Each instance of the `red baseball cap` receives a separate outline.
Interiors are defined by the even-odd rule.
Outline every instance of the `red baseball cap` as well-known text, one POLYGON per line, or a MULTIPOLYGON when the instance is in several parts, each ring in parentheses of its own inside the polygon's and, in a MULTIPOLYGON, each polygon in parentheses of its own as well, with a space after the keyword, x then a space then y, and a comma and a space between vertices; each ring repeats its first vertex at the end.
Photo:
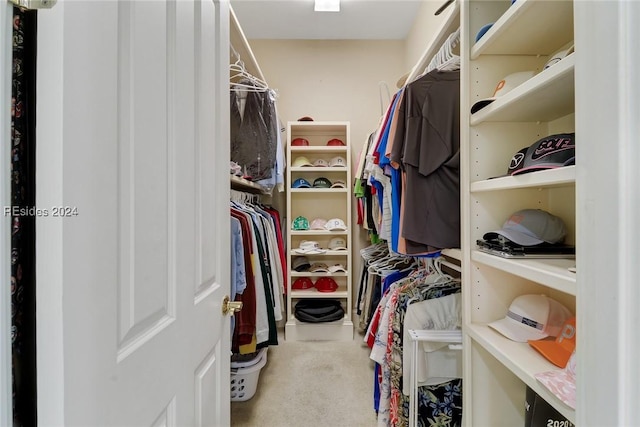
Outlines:
POLYGON ((292 285, 292 289, 301 290, 309 289, 313 287, 314 285, 310 278, 308 277, 302 277, 295 280, 292 285))
POLYGON ((291 145, 294 146, 309 146, 309 141, 303 138, 296 138, 292 140, 291 145))
POLYGON ((315 285, 316 289, 320 292, 333 292, 337 290, 338 289, 338 285, 333 278, 329 277, 321 277, 316 281, 315 285))
POLYGON ((335 138, 330 140, 329 140, 326 145, 329 146, 345 146, 345 144, 342 140, 335 138))

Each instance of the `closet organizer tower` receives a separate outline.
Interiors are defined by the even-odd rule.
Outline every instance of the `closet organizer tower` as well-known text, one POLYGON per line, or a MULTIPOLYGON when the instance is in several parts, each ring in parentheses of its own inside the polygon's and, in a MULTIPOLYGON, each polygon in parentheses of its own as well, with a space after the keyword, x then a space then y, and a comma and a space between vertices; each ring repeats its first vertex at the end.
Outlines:
POLYGON ((298 121, 287 123, 287 217, 290 223, 287 242, 288 255, 287 270, 288 274, 287 311, 285 330, 285 340, 352 340, 354 331, 351 311, 352 303, 351 207, 352 199, 350 182, 351 172, 350 122, 332 121, 298 121), (295 305, 302 300, 330 299, 339 301, 345 313, 343 319, 329 322, 319 323, 302 322, 295 317, 295 305), (292 289, 292 284, 298 279, 306 277, 316 284, 323 278, 332 279, 338 285, 337 289, 326 292, 319 286, 306 289, 292 289), (303 256, 313 270, 314 265, 325 264, 330 267, 340 265, 345 268, 335 271, 298 271, 294 268, 303 256), (321 250, 306 254, 300 251, 303 241, 316 242, 321 250), (333 220, 343 221, 338 227, 319 227, 327 221, 331 224, 333 220), (308 226, 292 225, 297 218, 304 218, 308 226), (340 239, 346 244, 339 247, 332 247, 331 240, 340 239), (308 145, 291 145, 298 138, 308 141, 308 145), (345 145, 332 145, 327 142, 338 139, 345 145), (305 180, 311 188, 298 184, 305 180))
POLYGON ((562 370, 545 359, 528 344, 511 341, 489 327, 488 323, 504 318, 514 298, 526 294, 544 294, 562 303, 579 317, 584 313, 576 313, 577 278, 569 269, 576 264, 572 259, 510 260, 478 251, 475 242, 488 231, 500 229, 512 213, 526 208, 542 209, 562 219, 569 230, 564 243, 576 244, 578 257, 580 253, 575 217, 576 165, 512 176, 504 176, 512 158, 521 149, 548 135, 575 131, 574 116, 574 72, 575 56, 587 53, 579 51, 544 69, 551 55, 574 41, 573 1, 518 0, 513 3, 509 1, 465 1, 461 3, 462 29, 462 73, 461 129, 463 248, 463 280, 464 413, 466 425, 524 425, 525 417, 524 401, 527 385, 571 422, 575 423, 575 411, 535 379, 535 373, 562 370), (513 73, 530 70, 533 76, 487 106, 472 114, 470 109, 477 101, 491 96, 498 82, 513 73), (488 23, 494 24, 477 42, 476 35, 488 23))

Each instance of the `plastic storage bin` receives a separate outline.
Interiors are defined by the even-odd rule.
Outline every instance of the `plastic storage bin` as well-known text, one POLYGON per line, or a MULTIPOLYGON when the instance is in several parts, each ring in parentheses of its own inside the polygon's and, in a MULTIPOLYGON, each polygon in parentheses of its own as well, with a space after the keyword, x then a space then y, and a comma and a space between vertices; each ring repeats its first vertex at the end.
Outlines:
POLYGON ((267 347, 260 349, 256 357, 250 361, 242 362, 231 362, 231 369, 230 386, 231 388, 231 401, 245 401, 252 398, 256 391, 261 369, 264 367, 267 361, 267 347))

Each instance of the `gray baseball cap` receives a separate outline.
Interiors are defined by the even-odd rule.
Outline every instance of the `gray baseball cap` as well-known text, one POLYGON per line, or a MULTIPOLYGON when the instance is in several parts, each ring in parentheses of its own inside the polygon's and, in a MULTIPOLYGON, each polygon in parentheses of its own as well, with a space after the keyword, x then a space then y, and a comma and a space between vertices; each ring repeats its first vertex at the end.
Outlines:
POLYGON ((546 243, 554 244, 563 242, 567 233, 565 224, 560 218, 540 209, 526 209, 515 212, 509 217, 500 230, 492 231, 484 234, 484 240, 490 240, 495 239, 500 235, 519 245, 530 246, 546 243))

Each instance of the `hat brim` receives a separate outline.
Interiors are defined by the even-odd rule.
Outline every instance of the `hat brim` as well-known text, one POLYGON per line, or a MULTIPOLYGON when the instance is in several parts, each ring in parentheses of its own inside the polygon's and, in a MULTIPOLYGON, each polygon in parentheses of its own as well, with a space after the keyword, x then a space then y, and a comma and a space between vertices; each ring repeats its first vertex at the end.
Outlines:
POLYGON ((526 343, 530 340, 534 341, 546 338, 548 335, 533 328, 517 322, 509 318, 505 318, 489 323, 489 326, 506 337, 514 341, 526 343))
POLYGON ((498 234, 517 244, 525 246, 532 246, 544 243, 544 241, 514 230, 498 230, 494 231, 485 233, 483 237, 485 240, 489 240, 496 239, 498 234))
POLYGON ((530 341, 529 344, 545 357, 548 360, 555 365, 561 368, 565 368, 574 348, 570 349, 558 344, 555 340, 551 341, 530 341))
POLYGON ((473 114, 482 109, 497 99, 496 97, 491 97, 493 98, 489 98, 478 101, 476 103, 475 102, 471 108, 471 114, 473 114))

